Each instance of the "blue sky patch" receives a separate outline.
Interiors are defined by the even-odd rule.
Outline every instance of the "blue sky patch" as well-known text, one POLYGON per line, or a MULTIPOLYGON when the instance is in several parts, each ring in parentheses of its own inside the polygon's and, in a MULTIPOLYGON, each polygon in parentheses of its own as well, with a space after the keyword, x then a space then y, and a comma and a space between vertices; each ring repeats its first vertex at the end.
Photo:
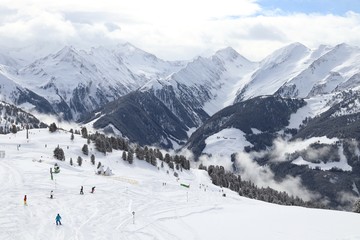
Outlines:
POLYGON ((360 0, 258 0, 258 2, 264 10, 272 10, 279 9, 285 12, 294 13, 317 13, 326 14, 343 15, 347 12, 351 11, 355 12, 360 13, 360 0))

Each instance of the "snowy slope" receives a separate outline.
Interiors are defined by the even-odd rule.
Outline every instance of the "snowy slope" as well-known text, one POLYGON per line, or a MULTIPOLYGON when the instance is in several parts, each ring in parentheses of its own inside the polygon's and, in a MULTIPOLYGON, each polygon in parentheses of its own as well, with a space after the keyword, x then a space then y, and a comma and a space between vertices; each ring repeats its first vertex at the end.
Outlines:
POLYGON ((28 142, 25 138, 24 132, 19 132, 15 135, 0 135, 0 150, 5 150, 5 158, 0 159, 0 178, 2 183, 0 187, 0 203, 2 207, 0 217, 0 239, 7 239, 216 239, 236 239, 240 237, 246 239, 293 240, 314 239, 324 240, 347 239, 354 240, 360 238, 360 231, 357 227, 360 223, 360 215, 352 213, 281 206, 243 198, 234 193, 224 189, 227 197, 222 197, 218 187, 213 186, 204 171, 195 170, 180 173, 180 181, 166 173, 166 168, 158 170, 145 162, 136 160, 132 166, 121 160, 121 151, 115 151, 105 156, 92 150, 94 145, 90 144, 90 152, 95 154, 96 162, 101 161, 104 166, 110 166, 115 175, 107 177, 95 175, 93 166, 89 162, 89 158, 81 154, 81 147, 87 141, 76 135, 74 141, 70 141, 70 133, 59 132, 51 134, 48 130, 32 130, 28 142), (66 162, 54 160, 51 152, 59 144, 65 150, 66 162), (49 168, 56 162, 60 165, 61 170, 59 174, 54 174, 55 181, 50 180, 49 168), (75 158, 81 155, 85 160, 82 167, 69 165, 69 157, 75 158), (63 226, 55 226, 55 217, 57 213, 61 214, 63 226), (25 193, 28 198, 28 205, 24 207, 22 200, 25 193), (85 195, 79 195, 80 185, 84 185, 85 195), (91 186, 97 186, 94 194, 89 193, 91 186), (49 198, 50 190, 54 190, 54 199, 49 198), (190 188, 181 187, 180 183, 190 184, 190 188), (135 222, 133 223, 132 212, 135 212, 135 222), (164 187, 163 182, 168 183, 164 187))
POLYGON ((244 82, 244 86, 239 87, 236 101, 240 101, 262 95, 268 95, 276 93, 286 97, 310 97, 328 93, 335 91, 347 90, 358 86, 359 81, 358 75, 360 71, 359 65, 360 61, 360 49, 357 47, 353 47, 346 44, 340 44, 334 47, 321 45, 318 49, 311 50, 299 43, 295 43, 287 46, 276 51, 260 62, 259 68, 252 74, 247 76, 244 82))
POLYGON ((234 90, 234 86, 239 84, 243 81, 243 77, 251 72, 256 68, 257 64, 249 61, 242 56, 233 49, 229 47, 218 51, 212 56, 208 58, 198 57, 177 72, 162 80, 156 81, 152 81, 142 87, 141 91, 153 92, 177 117, 181 119, 183 115, 178 109, 179 103, 191 116, 191 125, 188 124, 189 127, 199 126, 207 118, 216 112, 227 106, 232 104, 236 96, 236 90, 234 90))
POLYGON ((288 46, 281 48, 270 55, 261 62, 259 68, 250 77, 242 88, 237 101, 263 95, 270 95, 275 93, 285 82, 294 77, 304 68, 311 63, 311 50, 299 43, 295 43, 288 46))
MULTIPOLYGON (((294 97, 306 97, 317 93, 316 92, 320 88, 320 93, 324 92, 328 93, 336 89, 337 86, 349 80, 352 82, 355 81, 349 79, 360 72, 359 62, 360 64, 360 48, 354 47, 345 44, 341 44, 334 47, 333 49, 311 63, 311 65, 295 77, 289 80, 279 91, 282 95, 294 97)), ((339 86, 338 90, 345 90, 347 86, 343 84, 343 87, 339 86)))

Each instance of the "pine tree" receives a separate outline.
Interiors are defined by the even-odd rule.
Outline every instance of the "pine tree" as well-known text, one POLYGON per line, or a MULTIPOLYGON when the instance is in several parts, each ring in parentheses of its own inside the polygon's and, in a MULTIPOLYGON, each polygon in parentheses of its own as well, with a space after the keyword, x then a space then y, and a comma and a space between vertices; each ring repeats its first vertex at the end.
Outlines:
POLYGON ((106 151, 106 146, 104 137, 99 135, 99 136, 96 137, 95 142, 96 149, 100 152, 104 153, 105 155, 106 151))
POLYGON ((158 159, 162 161, 164 159, 163 156, 162 152, 158 149, 157 148, 157 152, 156 156, 158 159))
POLYGON ((59 160, 64 161, 65 159, 65 157, 63 149, 58 146, 57 146, 54 151, 53 154, 54 152, 54 157, 59 160))
POLYGON ((84 127, 81 129, 81 133, 83 138, 87 138, 88 137, 88 133, 86 127, 84 127))
POLYGON ((164 161, 167 163, 169 163, 171 160, 171 158, 169 154, 167 152, 165 155, 164 161))
POLYGON ((83 159, 79 156, 78 155, 77 162, 80 167, 82 164, 83 159))
POLYGON ((150 151, 146 151, 145 154, 145 161, 149 163, 150 163, 151 156, 150 151))
POLYGON ((88 146, 91 142, 89 137, 87 140, 87 141, 88 146))
POLYGON ((134 154, 130 151, 128 152, 127 161, 132 164, 133 160, 133 158, 134 154))
POLYGON ((122 158, 125 162, 127 160, 127 156, 125 151, 124 150, 122 154, 122 158))
POLYGON ((145 154, 143 149, 139 146, 137 146, 135 151, 136 157, 140 160, 144 160, 144 158, 145 154))
POLYGON ((98 162, 97 169, 101 167, 101 162, 98 162))
POLYGON ((55 123, 51 123, 53 124, 50 124, 49 129, 50 132, 55 132, 57 129, 57 127, 55 123))
POLYGON ((128 159, 127 159, 129 163, 129 164, 133 164, 133 154, 131 151, 128 155, 128 159))
POLYGON ((89 151, 88 149, 88 145, 86 144, 84 144, 82 148, 82 151, 84 155, 88 155, 89 151))
POLYGON ((10 129, 10 132, 14 134, 18 133, 17 132, 17 128, 15 124, 14 123, 10 129))
POLYGON ((360 199, 356 201, 354 205, 353 211, 356 213, 360 213, 360 199))
POLYGON ((155 156, 153 154, 150 158, 150 162, 153 166, 157 166, 157 161, 155 156))
POLYGON ((95 157, 93 153, 91 156, 91 161, 92 165, 95 165, 95 157))

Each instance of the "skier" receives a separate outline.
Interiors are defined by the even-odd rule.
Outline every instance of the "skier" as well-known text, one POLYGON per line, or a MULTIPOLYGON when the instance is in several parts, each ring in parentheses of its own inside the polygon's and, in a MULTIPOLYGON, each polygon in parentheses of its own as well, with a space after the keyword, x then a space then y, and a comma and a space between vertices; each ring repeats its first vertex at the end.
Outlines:
POLYGON ((60 225, 58 224, 62 225, 61 222, 61 216, 58 214, 60 213, 58 213, 55 219, 56 221, 56 225, 60 225))
POLYGON ((53 199, 53 190, 51 190, 50 194, 50 198, 53 199))
POLYGON ((27 205, 27 195, 25 195, 24 198, 24 205, 27 205))
POLYGON ((83 186, 81 186, 80 193, 81 195, 85 194, 83 192, 83 186))
POLYGON ((94 193, 95 187, 96 186, 92 187, 91 193, 94 193))

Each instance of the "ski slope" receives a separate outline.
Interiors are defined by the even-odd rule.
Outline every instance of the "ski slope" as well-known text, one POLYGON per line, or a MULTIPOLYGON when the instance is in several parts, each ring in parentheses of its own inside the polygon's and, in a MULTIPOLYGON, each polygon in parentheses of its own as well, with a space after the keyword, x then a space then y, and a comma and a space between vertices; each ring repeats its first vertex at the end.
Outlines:
POLYGON ((46 129, 30 130, 28 141, 24 131, 7 135, 0 135, 0 151, 5 151, 5 158, 0 158, 0 239, 53 239, 87 239, 114 239, 145 240, 149 239, 170 240, 232 239, 291 240, 315 239, 319 240, 344 239, 351 240, 360 239, 360 215, 354 213, 274 205, 241 197, 224 188, 225 198, 221 189, 212 185, 205 171, 195 170, 179 172, 179 180, 173 176, 173 172, 166 167, 158 169, 145 162, 135 159, 134 164, 130 165, 121 159, 122 151, 114 151, 106 155, 96 152, 92 143, 89 146, 89 157, 82 154, 81 149, 86 140, 77 135, 73 141, 70 140, 70 133, 61 131, 52 134, 46 129), (105 167, 109 166, 115 175, 109 176, 94 175, 95 167, 90 164, 90 156, 93 152, 97 164, 99 160, 105 167), (52 158, 54 148, 58 145, 63 148, 66 158, 65 163, 52 158), (57 162, 61 170, 59 174, 54 174, 54 180, 51 180, 49 170, 57 162), (75 165, 78 156, 83 157, 83 166, 70 166, 69 161, 71 156, 75 165), (55 226, 55 217, 58 212, 62 217, 62 226, 55 226), (26 193, 28 200, 28 205, 24 207, 23 198, 26 193), (79 195, 80 185, 84 186, 84 195, 79 195), (89 193, 92 186, 97 186, 94 194, 89 193), (180 187, 181 183, 190 184, 190 188, 180 187), (50 190, 54 190, 54 199, 49 198, 50 190), (133 222, 132 212, 135 212, 135 221, 133 222))

